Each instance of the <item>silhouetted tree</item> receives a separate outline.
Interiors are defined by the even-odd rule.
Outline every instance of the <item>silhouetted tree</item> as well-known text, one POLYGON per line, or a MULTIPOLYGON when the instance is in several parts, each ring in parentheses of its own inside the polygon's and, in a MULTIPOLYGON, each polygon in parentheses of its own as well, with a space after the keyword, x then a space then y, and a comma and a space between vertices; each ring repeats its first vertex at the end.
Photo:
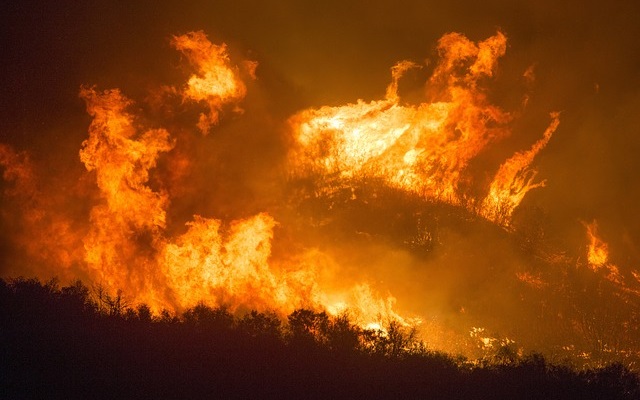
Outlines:
POLYGON ((621 395, 629 399, 640 399, 640 378, 637 373, 633 373, 619 363, 613 363, 606 366, 601 369, 588 371, 584 374, 591 390, 596 398, 612 398, 621 395))
POLYGON ((224 305, 216 308, 212 308, 201 302, 194 307, 187 310, 183 313, 183 319, 187 324, 206 330, 215 330, 219 331, 224 330, 228 330, 232 328, 235 322, 233 316, 224 305))
POLYGON ((176 315, 165 309, 162 309, 157 320, 162 323, 164 324, 171 325, 177 324, 181 321, 180 320, 177 315, 176 315))
POLYGON ((326 326, 326 331, 324 335, 326 338, 326 345, 328 349, 336 353, 345 354, 352 353, 361 349, 361 338, 362 330, 351 322, 347 313, 344 313, 335 317, 331 318, 329 322, 326 326))
POLYGON ((288 316, 289 330, 289 338, 292 343, 301 344, 326 343, 326 335, 329 325, 329 318, 326 312, 317 312, 307 309, 298 309, 288 316))
POLYGON ((415 326, 408 327, 401 324, 400 322, 392 320, 388 322, 384 329, 368 329, 363 332, 364 343, 365 347, 370 353, 394 358, 407 354, 425 351, 424 343, 418 340, 418 332, 415 326))
POLYGON ((124 314, 124 319, 129 320, 137 321, 145 323, 149 323, 153 321, 153 316, 151 310, 149 306, 145 304, 140 304, 135 308, 127 308, 124 314))
POLYGON ((89 314, 93 314, 96 310, 95 304, 91 301, 89 288, 83 284, 80 280, 76 280, 68 286, 63 287, 60 289, 59 298, 65 309, 70 310, 76 315, 89 314))
POLYGON ((121 289, 117 290, 115 295, 111 295, 103 285, 97 284, 94 288, 94 296, 96 305, 99 312, 114 317, 118 317, 123 316, 129 307, 128 303, 125 299, 121 289))
POLYGON ((247 314, 241 319, 239 320, 238 325, 239 330, 251 337, 257 338, 280 339, 282 336, 281 321, 275 313, 260 313, 254 310, 247 314))
POLYGON ((363 330, 354 325, 346 314, 331 317, 324 312, 300 309, 288 316, 287 326, 274 314, 253 311, 237 319, 224 307, 212 308, 201 303, 183 313, 181 318, 165 310, 158 318, 145 304, 113 313, 105 301, 101 310, 89 290, 79 282, 60 288, 56 280, 41 283, 37 280, 21 278, 9 281, 0 279, 0 392, 2 398, 320 398, 357 398, 538 399, 640 399, 640 378, 620 363, 579 372, 567 366, 552 365, 539 354, 513 359, 514 355, 482 364, 462 363, 446 355, 427 351, 417 337, 415 328, 391 321, 381 330, 363 330))

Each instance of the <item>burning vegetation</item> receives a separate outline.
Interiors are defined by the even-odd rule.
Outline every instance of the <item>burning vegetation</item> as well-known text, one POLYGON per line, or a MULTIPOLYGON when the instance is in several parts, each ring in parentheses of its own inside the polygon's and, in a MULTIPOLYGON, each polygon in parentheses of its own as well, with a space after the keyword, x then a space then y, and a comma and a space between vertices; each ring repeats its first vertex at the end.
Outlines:
POLYGON ((506 36, 499 32, 494 36, 477 44, 459 34, 448 34, 441 38, 438 45, 439 60, 425 90, 429 100, 416 105, 402 104, 398 91, 399 81, 407 70, 419 66, 404 60, 392 68, 392 81, 387 88, 385 99, 367 103, 363 101, 343 106, 306 110, 291 118, 292 130, 298 146, 293 162, 293 171, 304 171, 346 179, 379 178, 388 186, 416 194, 425 199, 431 199, 465 207, 500 225, 508 226, 513 212, 528 191, 544 184, 534 181, 536 171, 529 168, 536 154, 543 149, 558 125, 558 115, 553 113, 553 122, 544 135, 529 151, 518 153, 502 164, 490 184, 484 199, 468 194, 469 182, 473 177, 468 164, 492 143, 510 134, 509 123, 514 116, 491 104, 481 83, 493 75, 499 57, 503 56, 506 49, 506 36))

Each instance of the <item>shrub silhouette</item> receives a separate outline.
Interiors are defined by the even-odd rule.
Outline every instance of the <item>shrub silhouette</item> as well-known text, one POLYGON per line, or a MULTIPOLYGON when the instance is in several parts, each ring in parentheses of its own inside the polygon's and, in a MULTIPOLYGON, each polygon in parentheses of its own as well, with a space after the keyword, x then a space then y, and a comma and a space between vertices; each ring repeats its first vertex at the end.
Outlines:
POLYGON ((282 338, 282 322, 275 313, 260 313, 254 310, 247 314, 241 319, 238 322, 238 329, 244 334, 254 338, 261 338, 265 339, 278 340, 282 338))
POLYGON ((351 322, 347 313, 344 313, 332 318, 326 326, 326 332, 324 335, 326 339, 325 345, 329 351, 336 353, 348 355, 363 349, 362 342, 362 337, 363 333, 361 329, 351 322))
POLYGON ((307 309, 299 309, 288 315, 289 333, 289 340, 294 343, 306 345, 327 343, 327 339, 326 335, 329 328, 329 316, 324 312, 317 312, 307 309))
POLYGON ((199 304, 183 313, 183 319, 185 323, 194 327, 200 330, 211 331, 221 331, 230 330, 234 324, 234 318, 227 308, 223 306, 215 308, 212 308, 203 303, 199 303, 199 304))
POLYGON ((461 362, 446 354, 430 351, 418 340, 415 329, 390 320, 381 330, 360 329, 346 314, 331 316, 324 312, 302 309, 293 311, 285 321, 274 313, 252 311, 236 318, 226 307, 213 308, 201 303, 177 316, 166 310, 155 316, 146 305, 129 306, 120 295, 110 296, 111 306, 104 291, 101 297, 78 281, 61 288, 55 280, 42 283, 33 279, 0 280, 0 392, 3 398, 93 398, 224 398, 233 399, 256 398, 356 398, 379 399, 389 398, 498 399, 640 399, 639 376, 617 362, 599 369, 577 370, 552 364, 538 353, 521 358, 509 353, 505 359, 478 365, 461 362))

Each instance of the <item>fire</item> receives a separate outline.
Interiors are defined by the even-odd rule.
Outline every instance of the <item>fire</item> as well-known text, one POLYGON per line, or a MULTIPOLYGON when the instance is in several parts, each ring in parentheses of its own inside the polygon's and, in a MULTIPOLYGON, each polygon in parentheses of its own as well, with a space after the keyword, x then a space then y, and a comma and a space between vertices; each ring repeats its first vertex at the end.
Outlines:
POLYGON ((543 137, 532 146, 528 151, 518 152, 501 165, 490 186, 488 196, 484 199, 480 213, 488 219, 507 226, 515 209, 520 203, 528 191, 535 188, 545 186, 545 181, 534 182, 537 171, 529 167, 535 157, 547 144, 559 124, 559 113, 551 113, 552 123, 545 131, 543 137))
POLYGON ((255 308, 274 308, 280 310, 291 309, 294 304, 302 304, 304 294, 311 295, 314 289, 313 285, 303 281, 298 282, 284 274, 278 274, 270 267, 269 260, 275 220, 267 214, 260 214, 245 220, 233 222, 225 236, 221 232, 221 221, 196 216, 193 222, 189 223, 189 230, 177 239, 175 243, 168 243, 162 250, 160 262, 162 271, 168 279, 168 285, 181 308, 187 307, 202 299, 217 298, 221 303, 240 304, 255 308))
MULTIPOLYGON (((398 81, 406 71, 418 65, 404 60, 391 68, 392 78, 384 99, 368 102, 360 100, 353 104, 304 110, 291 118, 290 123, 297 147, 292 153, 292 167, 302 175, 317 174, 335 176, 342 180, 360 177, 382 179, 387 185, 426 197, 456 204, 468 203, 463 185, 469 178, 467 168, 471 160, 480 154, 489 144, 509 135, 508 123, 513 119, 511 114, 490 103, 480 86, 483 81, 493 75, 499 58, 506 52, 506 37, 501 32, 477 44, 458 34, 446 34, 439 42, 438 49, 440 60, 427 84, 426 93, 435 100, 414 105, 402 104, 398 92, 398 81)), ((491 184, 486 199, 478 202, 478 213, 490 220, 508 225, 511 214, 528 191, 544 184, 532 182, 536 172, 528 168, 534 157, 547 143, 558 124, 558 114, 552 114, 553 121, 540 141, 529 151, 516 154, 502 165, 491 184)))
POLYGON ((588 247, 587 259, 590 266, 594 271, 596 271, 607 263, 609 255, 608 254, 608 245, 597 236, 597 223, 595 220, 589 224, 585 224, 587 231, 587 237, 589 242, 588 247))
MULTIPOLYGON (((443 244, 447 235, 424 229, 421 220, 408 222, 420 232, 401 242, 385 243, 365 229, 345 230, 363 237, 343 245, 317 238, 336 227, 324 229, 322 217, 312 221, 314 232, 295 237, 307 227, 291 197, 280 198, 280 193, 255 207, 235 210, 233 219, 211 207, 190 208, 191 195, 202 187, 188 182, 202 153, 191 151, 201 143, 229 145, 242 126, 217 127, 227 110, 238 111, 250 88, 248 79, 256 79, 256 62, 236 61, 225 44, 213 44, 202 31, 171 37, 171 46, 183 56, 189 70, 182 81, 155 90, 139 104, 120 90, 82 86, 79 94, 92 121, 78 154, 83 183, 80 206, 65 212, 74 199, 64 201, 39 180, 38 169, 27 154, 0 144, 4 197, 13 206, 1 209, 3 227, 9 227, 15 245, 51 270, 64 281, 78 278, 111 294, 121 290, 128 305, 147 304, 155 313, 165 309, 179 313, 200 303, 227 307, 231 312, 272 311, 283 317, 302 307, 335 315, 348 314, 353 322, 382 336, 391 320, 406 326, 420 324, 426 340, 437 349, 486 356, 516 347, 513 340, 493 334, 499 321, 480 321, 486 305, 473 309, 474 294, 459 293, 468 285, 453 285, 445 280, 460 277, 437 270, 458 247, 425 255, 414 250, 443 244), (374 249, 381 252, 401 247, 403 257, 375 260, 349 252, 374 249), (432 281, 433 294, 405 281, 416 277, 432 281), (407 288, 418 292, 395 297, 383 285, 407 288), (186 123, 176 113, 185 111, 200 118, 186 123), (403 306, 421 309, 421 318, 412 317, 403 306), (218 129, 222 135, 203 136, 218 129), (22 210, 11 216, 8 210, 22 210)), ((252 177, 261 186, 277 185, 262 179, 284 169, 287 178, 310 180, 321 197, 350 186, 354 206, 376 201, 356 184, 369 179, 403 193, 457 206, 510 230, 512 217, 529 191, 546 185, 532 166, 559 126, 560 113, 551 113, 547 129, 531 146, 497 161, 483 156, 492 145, 512 134, 512 124, 519 113, 493 105, 486 85, 492 81, 507 47, 507 37, 500 32, 476 43, 458 33, 447 34, 438 41, 436 64, 424 66, 405 59, 390 67, 390 80, 382 99, 305 109, 268 129, 286 128, 276 134, 277 172, 252 177), (419 101, 407 102, 403 96, 403 76, 430 70, 419 101), (482 165, 493 163, 486 171, 474 171, 475 161, 482 165)), ((515 286, 524 302, 550 293, 562 295, 546 266, 567 265, 574 260, 548 261, 561 255, 549 249, 549 258, 537 260, 533 269, 520 251, 510 275, 493 286, 502 302, 515 286)), ((589 242, 587 260, 592 271, 626 300, 640 297, 640 273, 613 265, 595 222, 585 225, 589 242)), ((572 313, 542 304, 540 321, 553 321, 556 314, 571 326, 572 313)), ((472 246, 459 248, 485 258, 485 253, 472 246)), ((216 179, 216 168, 207 168, 206 183, 216 179)), ((529 85, 534 78, 532 67, 523 74, 529 85)), ((399 232, 405 225, 404 214, 398 220, 399 232)), ((509 241, 515 234, 496 232, 509 241)), ((193 203, 212 200, 204 194, 193 203)), ((505 268, 499 261, 493 275, 505 268)), ((206 167, 224 164, 216 159, 206 167)), ((433 220, 440 218, 438 206, 433 220)), ((417 212, 407 218, 423 217, 417 212)))
MULTIPOLYGON (((131 111, 134 103, 117 89, 100 92, 90 87, 83 87, 80 93, 93 119, 89 127, 89 138, 81 145, 80 158, 88 171, 94 172, 101 200, 91 211, 89 231, 83 239, 85 264, 90 278, 109 290, 124 289, 132 302, 144 302, 157 311, 164 308, 183 310, 203 301, 213 305, 225 305, 234 310, 272 310, 285 315, 300 307, 321 308, 334 313, 353 312, 362 323, 381 323, 385 319, 405 320, 393 310, 394 298, 377 297, 366 283, 360 283, 347 290, 335 290, 330 286, 320 287, 316 256, 313 252, 278 261, 271 258, 271 248, 277 223, 271 215, 264 213, 227 223, 217 219, 195 215, 184 234, 172 238, 167 232, 167 211, 170 201, 167 191, 151 189, 149 181, 160 157, 171 152, 176 143, 167 130, 159 128, 146 129, 131 111), (344 306, 335 308, 337 298, 344 306)), ((190 77, 185 98, 208 101, 210 114, 201 117, 198 127, 201 131, 217 122, 218 110, 226 103, 234 103, 244 95, 245 87, 229 67, 225 47, 211 44, 200 31, 174 38, 175 47, 185 52, 202 75, 190 77)), ((4 174, 15 174, 13 169, 7 169, 4 174)))
POLYGON ((598 225, 595 219, 590 224, 584 223, 586 230, 588 243, 587 252, 587 259, 588 265, 593 272, 603 271, 605 279, 614 284, 620 290, 635 297, 640 296, 639 275, 636 270, 630 270, 628 274, 623 272, 619 266, 610 261, 609 246, 598 235, 598 225))
POLYGON ((525 283, 531 287, 537 289, 543 288, 549 284, 543 280, 539 275, 535 275, 529 272, 524 272, 520 272, 516 273, 516 276, 521 282, 525 283))
POLYGON ((129 279, 138 280, 143 278, 138 276, 150 272, 148 267, 140 269, 136 264, 145 263, 145 259, 138 259, 142 245, 137 245, 148 234, 149 241, 148 246, 154 247, 159 231, 165 227, 167 195, 153 191, 146 185, 149 178, 149 170, 156 165, 158 155, 171 149, 172 145, 167 130, 153 129, 141 133, 136 129, 133 117, 125 109, 133 103, 116 90, 99 93, 94 88, 82 88, 80 95, 87 104, 87 111, 93 118, 89 131, 89 137, 84 143, 79 157, 89 171, 95 171, 97 183, 103 202, 92 209, 90 230, 84 241, 86 263, 108 287, 121 287, 129 279))
MULTIPOLYGON (((398 311, 397 300, 389 293, 381 294, 364 278, 355 282, 343 282, 326 271, 339 269, 338 263, 318 249, 298 247, 288 255, 273 255, 274 241, 278 240, 278 221, 266 210, 234 220, 220 219, 213 215, 188 213, 184 232, 171 227, 170 211, 172 188, 190 175, 178 170, 190 168, 191 159, 179 152, 180 139, 188 135, 191 127, 182 127, 179 136, 137 114, 138 106, 119 89, 102 90, 84 85, 79 92, 92 119, 78 155, 93 186, 86 195, 88 221, 78 222, 56 214, 37 187, 27 156, 0 145, 0 159, 5 181, 16 182, 11 196, 28 200, 25 214, 31 236, 22 243, 29 251, 49 259, 112 293, 121 288, 130 303, 145 303, 155 311, 166 309, 180 312, 202 301, 213 306, 227 305, 232 311, 271 310, 285 316, 300 307, 325 310, 334 315, 347 312, 363 327, 381 329, 391 319, 407 325, 420 322, 398 311), (166 159, 174 169, 167 179, 156 167, 166 159), (50 249, 64 249, 52 256, 50 249)), ((508 227, 511 215, 528 191, 544 184, 534 181, 536 173, 530 166, 537 153, 547 144, 558 125, 558 114, 552 114, 552 121, 542 137, 529 151, 519 152, 502 164, 479 198, 469 199, 470 163, 491 144, 509 135, 513 114, 491 104, 483 85, 495 74, 498 59, 506 53, 506 38, 501 32, 476 44, 460 34, 446 34, 437 45, 440 60, 426 84, 424 101, 418 104, 403 103, 398 84, 407 71, 422 67, 410 61, 401 61, 391 68, 391 80, 383 99, 301 111, 287 120, 295 145, 290 149, 287 167, 297 175, 330 176, 347 185, 351 179, 370 178, 380 180, 392 188, 465 207, 490 220, 508 227)), ((184 55, 193 71, 183 85, 168 91, 180 95, 184 106, 206 107, 194 128, 204 134, 215 128, 227 106, 237 109, 248 90, 243 78, 255 78, 256 62, 233 62, 224 44, 213 44, 202 31, 173 37, 170 44, 184 55)), ((535 286, 545 283, 524 275, 519 278, 535 286)))
MULTIPOLYGON (((203 134, 207 134, 212 127, 218 123, 220 111, 223 105, 231 103, 236 104, 246 96, 246 87, 240 77, 239 69, 231 65, 225 43, 217 45, 210 42, 204 32, 199 31, 173 37, 172 44, 176 49, 182 52, 196 69, 196 73, 191 75, 183 92, 183 99, 207 103, 209 113, 201 113, 197 126, 203 134)), ((251 61, 243 63, 249 75, 254 78, 257 63, 251 61)))
POLYGON ((168 201, 166 194, 154 192, 146 185, 149 178, 149 170, 155 167, 159 154, 171 150, 172 144, 167 131, 163 129, 152 129, 140 134, 135 127, 133 116, 126 112, 126 108, 133 104, 116 89, 99 93, 93 88, 82 88, 80 94, 87 104, 87 111, 93 118, 89 131, 89 138, 83 142, 80 159, 89 171, 96 171, 97 184, 106 202, 100 212, 108 213, 117 218, 116 223, 125 225, 129 224, 137 228, 157 229, 165 226, 165 208, 168 201))

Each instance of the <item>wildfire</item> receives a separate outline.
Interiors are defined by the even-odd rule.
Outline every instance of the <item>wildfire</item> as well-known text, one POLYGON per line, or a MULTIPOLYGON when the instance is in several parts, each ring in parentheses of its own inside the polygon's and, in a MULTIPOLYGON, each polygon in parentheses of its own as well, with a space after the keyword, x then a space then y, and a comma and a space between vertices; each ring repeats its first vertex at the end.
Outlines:
POLYGON ((595 271, 597 270, 606 264, 608 260, 608 245, 597 236, 597 223, 595 220, 589 224, 585 224, 587 231, 587 235, 589 243, 588 246, 587 260, 591 268, 595 271))
MULTIPOLYGON (((272 310, 285 315, 300 307, 323 309, 334 314, 350 312, 363 327, 382 327, 385 321, 394 320, 407 324, 417 322, 397 312, 395 298, 389 294, 380 295, 365 280, 346 284, 322 275, 337 263, 317 249, 304 249, 277 258, 271 253, 278 223, 267 211, 232 221, 204 215, 189 215, 186 231, 175 235, 167 226, 172 181, 154 172, 159 162, 172 156, 178 144, 177 136, 137 114, 136 104, 118 89, 102 90, 83 85, 79 93, 92 120, 78 156, 97 187, 97 196, 89 208, 89 220, 75 225, 54 214, 40 198, 27 157, 0 145, 0 160, 6 181, 16 182, 15 189, 4 194, 29 200, 33 222, 24 231, 35 232, 24 245, 30 252, 54 259, 66 268, 73 268, 80 276, 113 292, 121 288, 132 303, 146 303, 155 311, 166 309, 181 311, 203 301, 211 305, 226 305, 232 310, 272 310), (44 249, 62 248, 65 252, 55 257, 44 249), (55 239, 64 246, 50 244, 55 239)), ((431 100, 415 105, 402 103, 398 87, 403 74, 419 65, 403 60, 391 68, 391 81, 382 100, 305 110, 288 119, 295 143, 286 166, 299 175, 332 175, 343 181, 365 177, 380 179, 391 187, 458 205, 463 204, 489 220, 508 226, 511 214, 529 190, 544 184, 533 180, 537 172, 529 167, 537 153, 547 144, 558 125, 558 114, 552 114, 552 123, 530 150, 518 153, 501 164, 484 197, 469 202, 466 186, 471 176, 468 170, 470 162, 492 143, 509 135, 513 115, 490 103, 481 85, 494 75, 498 60, 506 51, 506 38, 501 32, 477 44, 459 34, 447 34, 438 42, 439 61, 424 91, 431 100)), ((225 45, 212 44, 202 31, 172 37, 171 46, 184 54, 193 71, 184 85, 169 92, 179 94, 185 105, 207 106, 195 127, 204 134, 214 128, 226 106, 237 107, 248 91, 243 77, 255 78, 256 62, 233 63, 225 45)), ((190 160, 180 153, 171 165, 177 169, 189 167, 190 160)), ((174 170, 172 176, 189 177, 174 170)))
MULTIPOLYGON (((506 52, 506 37, 499 33, 477 44, 458 34, 449 34, 440 39, 438 49, 440 60, 425 90, 435 100, 415 105, 401 104, 398 92, 398 81, 406 71, 418 65, 404 60, 392 68, 392 80, 388 87, 384 99, 370 102, 359 100, 354 104, 335 107, 324 107, 303 111, 291 118, 290 125, 298 146, 292 153, 292 163, 299 174, 335 175, 344 180, 356 177, 380 178, 390 186, 427 197, 460 205, 466 196, 461 184, 467 179, 467 167, 490 143, 509 135, 508 123, 512 120, 512 115, 489 102, 480 85, 482 80, 493 75, 499 58, 506 52)), ((486 199, 478 202, 477 213, 495 222, 508 225, 512 213, 528 191, 544 184, 532 182, 536 172, 528 167, 535 156, 546 144, 558 125, 558 113, 552 115, 553 121, 540 140, 529 151, 516 154, 502 165, 490 186, 486 199)))
POLYGON ((640 291, 638 274, 635 270, 631 270, 629 275, 622 272, 619 267, 610 261, 609 250, 607 243, 602 240, 598 235, 598 227, 596 219, 589 224, 585 223, 588 242, 587 255, 588 266, 595 272, 602 271, 606 272, 605 278, 623 292, 636 296, 640 296, 640 291))
MULTIPOLYGON (((267 212, 226 224, 220 220, 195 215, 186 232, 178 237, 168 237, 166 230, 166 214, 170 200, 166 192, 153 190, 149 185, 150 174, 160 156, 173 150, 175 141, 166 129, 141 129, 141 124, 130 111, 133 102, 116 89, 99 92, 94 88, 83 87, 80 93, 93 120, 89 128, 89 137, 83 144, 79 157, 89 171, 94 171, 102 202, 92 207, 89 233, 83 238, 86 262, 92 279, 111 289, 125 288, 133 302, 145 302, 155 310, 166 308, 182 310, 204 301, 211 304, 229 306, 232 310, 243 309, 274 310, 285 315, 300 307, 323 308, 335 312, 354 311, 363 323, 376 323, 384 319, 402 319, 393 309, 393 298, 377 298, 367 284, 359 284, 343 292, 319 286, 317 269, 308 265, 312 260, 304 260, 304 254, 289 262, 271 260, 271 245, 277 223, 267 212), (332 307, 336 298, 342 298, 345 307, 332 307)), ((210 113, 201 117, 198 128, 204 131, 217 121, 219 109, 227 102, 235 102, 244 95, 245 87, 229 67, 225 46, 212 45, 200 31, 174 38, 175 47, 185 52, 201 74, 192 76, 185 91, 185 98, 208 101, 210 113)))
MULTIPOLYGON (((183 92, 183 99, 207 103, 210 112, 200 114, 199 121, 197 125, 203 134, 207 134, 212 127, 218 123, 219 113, 223 105, 231 103, 236 104, 246 96, 246 86, 240 78, 239 68, 231 66, 226 44, 216 45, 210 42, 203 31, 197 31, 173 37, 172 44, 176 49, 182 52, 196 69, 196 73, 191 75, 183 92)), ((249 75, 254 79, 257 62, 247 61, 243 64, 249 75)))
POLYGON ((534 144, 530 150, 523 152, 518 152, 501 165, 490 186, 488 194, 484 200, 481 209, 481 214, 486 218, 504 225, 508 225, 511 216, 529 190, 546 185, 544 181, 538 182, 534 181, 537 171, 529 167, 535 157, 546 145, 559 124, 559 113, 551 113, 552 123, 546 130, 542 138, 534 144))
POLYGON ((540 276, 533 274, 529 272, 519 272, 515 275, 521 282, 525 283, 531 287, 537 289, 543 288, 549 284, 543 280, 540 276))

